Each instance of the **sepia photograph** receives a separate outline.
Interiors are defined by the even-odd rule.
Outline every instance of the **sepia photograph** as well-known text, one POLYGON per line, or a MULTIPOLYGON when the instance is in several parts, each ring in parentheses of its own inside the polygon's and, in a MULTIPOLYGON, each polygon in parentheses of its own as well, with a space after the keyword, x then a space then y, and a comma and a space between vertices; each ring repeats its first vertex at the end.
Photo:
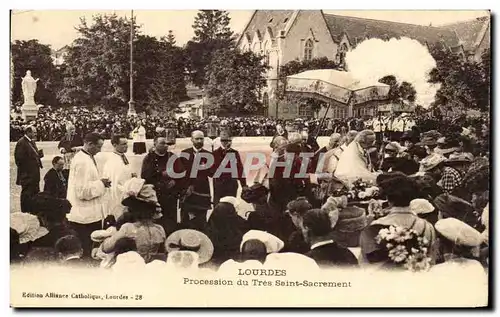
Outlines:
POLYGON ((110 307, 194 308, 199 307, 334 307, 439 307, 454 308, 491 307, 489 214, 490 190, 491 11, 485 10, 372 11, 300 10, 10 10, 10 304, 11 308, 110 307))

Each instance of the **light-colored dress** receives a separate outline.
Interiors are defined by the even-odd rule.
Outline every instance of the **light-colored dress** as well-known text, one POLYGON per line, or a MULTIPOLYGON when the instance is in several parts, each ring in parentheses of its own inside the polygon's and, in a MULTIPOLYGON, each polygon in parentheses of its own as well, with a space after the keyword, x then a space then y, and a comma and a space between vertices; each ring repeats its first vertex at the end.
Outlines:
POLYGON ((132 237, 136 243, 137 251, 144 259, 147 263, 151 261, 155 255, 159 252, 160 248, 165 242, 166 238, 166 234, 163 227, 161 225, 153 224, 146 224, 142 222, 137 222, 133 223, 127 223, 123 225, 120 229, 127 237, 132 237))

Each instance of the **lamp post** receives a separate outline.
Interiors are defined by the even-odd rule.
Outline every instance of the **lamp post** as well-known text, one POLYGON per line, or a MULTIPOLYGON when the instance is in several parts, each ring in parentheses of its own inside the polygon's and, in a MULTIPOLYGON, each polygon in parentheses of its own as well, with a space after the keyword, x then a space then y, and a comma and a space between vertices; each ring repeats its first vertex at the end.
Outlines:
POLYGON ((131 14, 130 35, 130 79, 129 77, 130 83, 130 99, 128 103, 129 106, 127 115, 130 116, 136 116, 137 114, 135 108, 135 103, 133 97, 133 51, 134 29, 134 21, 133 10, 131 10, 131 14))
POLYGON ((212 141, 212 153, 214 149, 214 141, 217 137, 218 135, 219 121, 216 116, 211 116, 208 121, 207 124, 207 135, 212 141))
POLYGON ((177 126, 175 122, 171 120, 167 122, 166 127, 166 139, 167 145, 171 146, 176 144, 177 128, 177 126))

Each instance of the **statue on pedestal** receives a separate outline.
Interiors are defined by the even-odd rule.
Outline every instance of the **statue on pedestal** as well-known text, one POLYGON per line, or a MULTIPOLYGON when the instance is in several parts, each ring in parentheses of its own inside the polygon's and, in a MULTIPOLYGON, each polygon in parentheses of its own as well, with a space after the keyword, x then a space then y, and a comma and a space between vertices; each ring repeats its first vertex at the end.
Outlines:
POLYGON ((24 104, 29 105, 36 105, 34 98, 37 87, 38 77, 36 80, 32 77, 30 69, 26 72, 26 76, 22 79, 22 89, 24 97, 24 104))
POLYGON ((24 120, 33 119, 37 117, 38 111, 38 107, 35 102, 34 98, 37 87, 37 83, 39 79, 34 79, 31 74, 31 70, 28 70, 25 77, 22 80, 22 89, 24 98, 24 102, 22 106, 22 115, 24 120))

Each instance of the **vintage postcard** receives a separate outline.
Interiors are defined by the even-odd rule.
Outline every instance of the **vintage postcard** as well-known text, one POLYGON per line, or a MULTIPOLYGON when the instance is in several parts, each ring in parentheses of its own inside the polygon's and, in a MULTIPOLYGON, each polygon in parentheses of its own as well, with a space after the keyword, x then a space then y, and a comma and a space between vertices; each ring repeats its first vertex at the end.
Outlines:
POLYGON ((491 25, 490 11, 183 10, 75 11, 11 10, 10 91, 10 305, 15 308, 40 307, 486 307, 491 305, 489 278, 489 237, 491 25))

